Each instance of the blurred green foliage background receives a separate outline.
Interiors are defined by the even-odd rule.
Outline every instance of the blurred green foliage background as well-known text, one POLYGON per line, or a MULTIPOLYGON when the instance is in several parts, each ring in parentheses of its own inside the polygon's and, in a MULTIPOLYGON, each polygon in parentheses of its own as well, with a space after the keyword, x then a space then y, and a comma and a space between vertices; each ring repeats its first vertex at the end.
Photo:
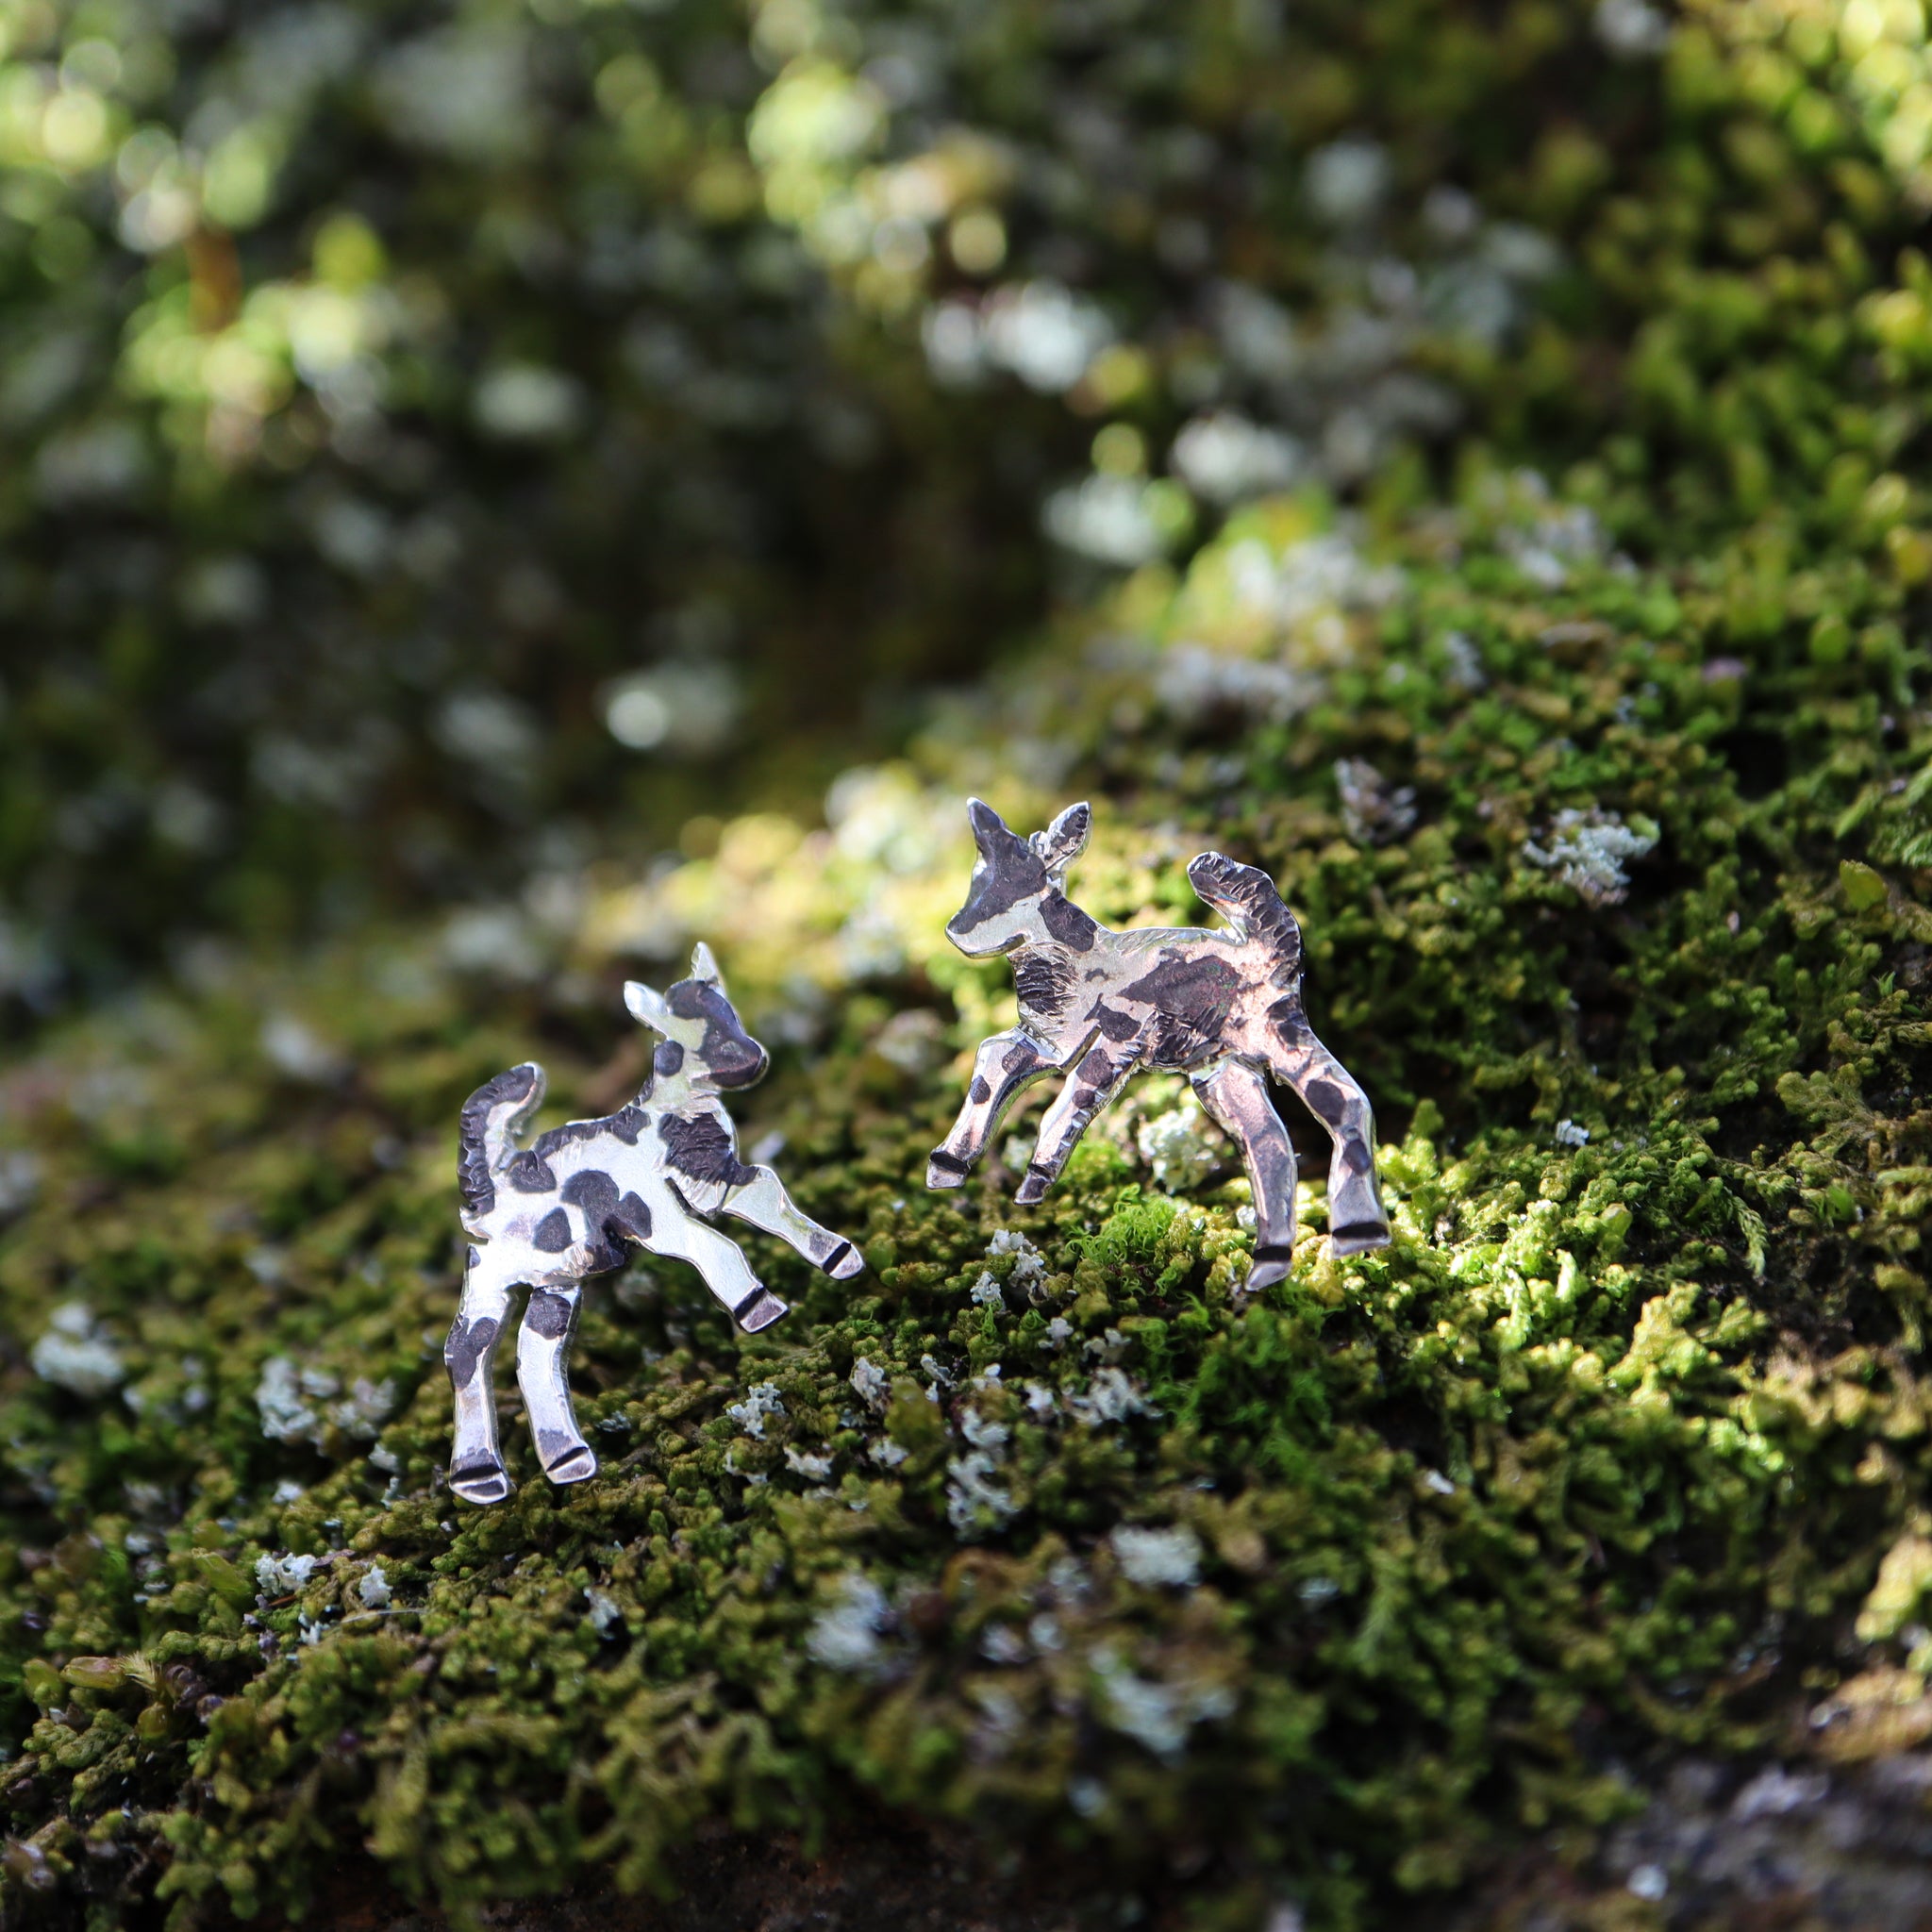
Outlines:
POLYGON ((641 861, 694 812, 808 797, 837 765, 902 736, 922 690, 964 680, 1035 634, 1049 600, 1103 573, 1179 562, 1242 497, 1309 482, 1392 511, 1492 458, 1534 458, 1638 554, 1673 556, 1747 526, 1778 557, 1843 535, 1868 550, 1909 520, 1927 334, 1924 262, 1880 288, 1924 213, 1927 112, 1917 5, 1693 7, 1675 33, 1646 0, 1473 8, 1448 0, 818 6, 814 0, 484 0, 462 6, 8 0, 0 12, 0 989, 18 1021, 224 933, 302 938, 381 907, 485 896, 601 850, 641 861))
POLYGON ((293 935, 380 905, 477 892, 622 828, 658 841, 692 810, 824 778, 801 737, 836 732, 846 748, 889 735, 920 678, 970 672, 1040 595, 1031 499, 1081 443, 1042 412, 988 432, 922 379, 919 343, 838 299, 794 231, 766 214, 746 128, 772 75, 731 8, 25 6, 0 14, 0 155, 7 168, 0 227, 0 622, 7 631, 0 854, 9 917, 0 978, 31 1008, 61 999, 212 930, 293 935), (624 745, 605 725, 611 700, 629 690, 624 745))

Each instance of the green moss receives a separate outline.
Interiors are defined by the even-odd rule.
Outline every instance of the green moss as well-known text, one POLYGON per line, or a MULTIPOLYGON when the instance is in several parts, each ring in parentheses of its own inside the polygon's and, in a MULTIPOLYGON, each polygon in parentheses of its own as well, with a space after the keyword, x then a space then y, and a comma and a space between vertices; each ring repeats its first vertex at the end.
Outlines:
MULTIPOLYGON (((1924 1603, 1932 835, 1921 407, 1928 276, 1901 240, 1924 192, 1922 47, 1873 9, 1693 8, 1656 67, 1620 67, 1554 132, 1497 117, 1577 50, 1587 16, 1521 6, 1477 34, 1454 8, 1333 9, 1265 58, 1210 11, 1177 60, 1065 62, 998 15, 943 75, 966 125, 1042 142, 1044 74, 1266 152, 1217 236, 1318 333, 1342 325, 1367 272, 1288 193, 1317 145, 1388 118, 1390 167, 1410 198, 1462 169, 1494 208, 1556 233, 1563 263, 1507 343, 1423 329, 1399 373, 1449 385, 1465 427, 1386 448, 1346 508, 1316 486, 1202 521, 1200 545, 1071 595, 1024 663, 924 714, 901 761, 841 780, 827 826, 774 811, 694 823, 666 866, 588 866, 584 897, 514 931, 537 973, 400 917, 310 959, 206 955, 175 986, 43 1033, 0 1093, 6 1136, 41 1168, 0 1248, 0 1881, 8 1903, 79 1924, 158 1888, 176 1923, 308 1909, 339 1845, 359 1840, 406 1891, 455 1909, 604 1875, 650 1887, 702 1824, 821 1830, 856 1793, 1016 1846, 1101 1848, 1129 1886, 1172 1862, 1194 1871, 1202 1924, 1254 1925, 1290 1898, 1320 1927, 1393 1923, 1533 1834, 1575 1845, 1638 1802, 1648 1757, 1787 1748, 1793 1710, 1855 1671, 1926 1675, 1924 1603), (1193 917, 1184 861, 1209 843, 1268 867, 1305 924, 1315 1022, 1376 1100, 1395 1244, 1337 1262, 1314 1181, 1291 1279, 1247 1298, 1246 1185, 1204 1132, 1197 1180, 1163 1192, 1139 1143, 1174 1088, 1133 1089, 1040 1208, 1016 1209, 1005 1147, 962 1196, 918 1185, 978 1037, 1011 1012, 1004 967, 960 961, 940 935, 965 882, 968 789, 1023 820, 1091 792, 1099 823, 1075 890, 1108 920, 1193 917), (623 974, 658 971, 694 932, 712 940, 779 1072, 745 1107, 808 1210, 861 1241, 872 1272, 839 1285, 753 1241, 791 1319, 743 1339, 681 1267, 644 1263, 591 1300, 574 1374, 601 1476, 553 1491, 510 1428, 513 1500, 475 1513, 447 1496, 441 1343, 455 1296, 454 1114, 477 1081, 534 1051, 564 1105, 608 1103, 642 1064, 614 1029, 623 974), (1194 1585, 1141 1580, 1120 1528, 1164 1532, 1194 1585)), ((903 331, 947 285, 840 257, 824 212, 915 179, 925 135, 873 102, 866 141, 806 154, 778 137, 870 80, 832 25, 770 8, 757 44, 774 75, 747 141, 775 223, 816 247, 854 340, 903 331)), ((1210 350, 1143 250, 1174 209, 1070 192, 1054 207, 968 142, 969 199, 1105 259, 1122 337, 1066 400, 1119 477, 1192 406, 1210 350)), ((727 130, 703 194, 750 192, 727 130)))
MULTIPOLYGON (((1926 1435, 1918 1385, 1925 1174, 1923 875, 1878 858, 1929 741, 1921 713, 1879 728, 1876 700, 1802 652, 1730 666, 1724 605, 1698 578, 1583 563, 1558 591, 1537 588, 1474 513, 1445 563, 1437 523, 1388 549, 1407 575, 1377 620, 1342 615, 1316 701, 1284 725, 1185 727, 1149 705, 1161 658, 1098 673, 1057 698, 1050 668, 1024 700, 1081 761, 1057 787, 1143 800, 1103 809, 1083 898, 1112 916, 1173 908, 1181 862, 1210 836, 1279 874, 1307 927, 1318 1022, 1379 1102, 1395 1246, 1345 1264, 1325 1257, 1318 1184, 1291 1279, 1245 1303, 1243 1187, 1225 1161, 1181 1199, 1155 1191, 1126 1124, 1039 1210, 912 1183, 957 1098, 958 1062, 883 1052, 885 1015, 922 999, 961 865, 943 803, 980 756, 974 736, 938 736, 874 797, 925 845, 889 876, 830 838, 737 834, 656 888, 663 907, 723 919, 745 1007, 768 1032, 820 972, 824 1048, 789 1051, 745 1125, 788 1135, 784 1164, 807 1209, 861 1235, 875 1272, 843 1286, 758 1250, 796 1314, 772 1334, 737 1338, 683 1270, 650 1263, 586 1316, 576 1383, 605 1474, 561 1493, 531 1474, 503 1509, 472 1513, 439 1490, 448 1404, 436 1356, 455 1284, 449 1123, 470 1085, 542 1037, 559 1095, 587 1081, 615 1002, 420 979, 407 999, 370 990, 410 938, 77 1028, 13 1077, 11 1111, 45 1152, 46 1178, 0 1260, 9 1323, 32 1339, 54 1301, 83 1303, 125 1371, 122 1394, 82 1398, 16 1366, 5 1400, 14 1525, 5 1650, 19 1747, 3 1792, 29 1874, 78 1869, 103 1834, 166 1849, 165 1895, 295 1911, 340 1836, 359 1835, 406 1890, 451 1904, 550 1889, 602 1867, 644 1885, 697 1821, 816 1825, 846 1789, 1024 1840, 1104 1841, 1127 1869, 1199 1833, 1332 1924, 1380 1918, 1391 1890, 1454 1884, 1513 1835, 1612 1817, 1632 1792, 1603 1745, 1742 1750, 1775 1734, 1762 1683, 1816 1684, 1912 1515, 1926 1435), (1378 846, 1344 836, 1330 766, 1364 755, 1418 792, 1414 827, 1378 846), (253 1017, 269 990, 363 1073, 303 1088, 255 1056, 253 1017), (1197 1589, 1134 1583, 1107 1539, 1122 1524, 1187 1527, 1202 1551, 1197 1589), (1563 810, 1643 826, 1624 884, 1548 862, 1563 810), (868 904, 898 943, 878 996, 835 964, 847 912, 868 904), (260 1379, 275 1357, 292 1363, 312 1422, 285 1441, 263 1435, 260 1379), (291 1551, 321 1558, 299 1582, 258 1590, 257 1559, 291 1551), (1840 889, 1847 840, 1884 893, 1840 889), (773 1392, 756 1429, 729 1411, 755 1383, 773 1392), (124 1148, 161 1133, 169 1159, 130 1164, 124 1148)), ((1263 522, 1234 529, 1169 595, 1199 636, 1229 546, 1270 541, 1263 522)), ((1896 1557, 1864 1623, 1880 1652, 1905 1641, 1896 1557)), ((1005 994, 978 972, 953 979, 966 1047, 1005 994)), ((606 975, 595 904, 573 946, 579 970, 606 975)))

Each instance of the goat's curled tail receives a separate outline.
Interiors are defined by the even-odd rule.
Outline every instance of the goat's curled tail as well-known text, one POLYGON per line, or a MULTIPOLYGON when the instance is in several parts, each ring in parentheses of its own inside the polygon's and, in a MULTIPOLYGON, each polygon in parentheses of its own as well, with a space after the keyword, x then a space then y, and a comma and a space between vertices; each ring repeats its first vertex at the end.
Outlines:
POLYGON ((1243 939, 1254 939, 1267 944, 1281 960, 1277 972, 1298 970, 1302 956, 1299 925, 1266 874, 1212 851, 1197 856, 1187 869, 1191 885, 1202 901, 1222 913, 1243 939))
POLYGON ((512 1150, 516 1134, 541 1104, 545 1089, 544 1070, 534 1062, 525 1062, 493 1077, 474 1092, 460 1109, 458 1183, 466 1215, 486 1216, 494 1207, 494 1175, 512 1150))

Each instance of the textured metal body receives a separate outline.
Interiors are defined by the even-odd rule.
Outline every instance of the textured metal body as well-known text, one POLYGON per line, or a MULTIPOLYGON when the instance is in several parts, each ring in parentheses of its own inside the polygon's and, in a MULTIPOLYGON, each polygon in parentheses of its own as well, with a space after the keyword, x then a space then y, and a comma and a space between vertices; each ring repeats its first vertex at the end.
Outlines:
POLYGON ((783 1316, 787 1306, 760 1284, 739 1246, 698 1217, 724 1211, 783 1239, 835 1278, 855 1276, 864 1265, 851 1242, 815 1224, 794 1206, 774 1172, 739 1159, 735 1128, 718 1095, 755 1084, 769 1061, 731 1008, 708 948, 698 944, 691 975, 661 995, 636 981, 625 987, 627 1008, 641 1024, 665 1036, 639 1098, 608 1118, 568 1123, 522 1148, 519 1133, 543 1098, 545 1074, 534 1062, 513 1068, 478 1089, 462 1109, 459 1166, 463 1226, 471 1239, 460 1307, 444 1350, 456 1405, 450 1487, 473 1504, 498 1502, 510 1491, 497 1440, 492 1362, 515 1287, 530 1289, 517 1340, 518 1376, 541 1465, 554 1483, 578 1482, 595 1474, 598 1462, 575 1422, 567 1383, 567 1358, 585 1277, 621 1266, 631 1246, 691 1261, 742 1329, 759 1330, 783 1316))
POLYGON ((966 904, 947 925, 948 936, 969 957, 1010 956, 1021 1009, 1018 1026, 981 1042, 966 1103, 952 1131, 929 1159, 928 1186, 960 1186, 1008 1107, 1025 1087, 1054 1072, 1072 1075, 1046 1111, 1018 1200, 1038 1201, 1057 1177, 1091 1121, 1139 1068, 1186 1073, 1208 1113, 1240 1143, 1253 1191, 1257 1226, 1250 1289, 1283 1279, 1292 1251, 1297 1175, 1292 1147, 1268 1091, 1269 1076, 1293 1088, 1332 1137, 1329 1234, 1337 1254, 1385 1246, 1391 1231, 1374 1185, 1373 1114, 1361 1088, 1312 1032, 1302 1008, 1300 929, 1266 874, 1208 851, 1188 867, 1196 893, 1228 921, 1227 928, 1105 929, 1065 896, 1066 869, 1087 843, 1091 813, 1085 803, 1067 808, 1047 830, 1024 840, 976 798, 968 808, 979 855, 966 904))

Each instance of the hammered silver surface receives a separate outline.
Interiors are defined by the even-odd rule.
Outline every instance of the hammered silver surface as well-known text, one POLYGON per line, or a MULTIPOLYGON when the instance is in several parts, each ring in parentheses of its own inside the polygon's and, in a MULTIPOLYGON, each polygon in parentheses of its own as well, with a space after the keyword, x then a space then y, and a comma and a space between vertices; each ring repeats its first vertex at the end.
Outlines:
POLYGON ((1347 1255, 1388 1244, 1391 1230, 1375 1186, 1374 1115, 1359 1085, 1313 1033, 1302 1007, 1301 931, 1266 874, 1209 851, 1192 859, 1188 874, 1199 897, 1226 919, 1226 928, 1104 928, 1065 895, 1066 871, 1089 840, 1091 811, 1084 802, 1066 808, 1046 830, 1023 839, 977 798, 968 808, 978 854, 966 903, 945 930, 968 957, 1008 956, 1019 998, 1019 1024, 981 1042, 962 1112, 928 1163, 928 1186, 958 1187, 979 1158, 1004 1112, 1026 1087, 1053 1073, 1070 1075, 1047 1109, 1017 1200, 1037 1202, 1058 1176, 1089 1124, 1137 1070, 1186 1073, 1208 1112, 1239 1142, 1253 1193, 1257 1226, 1250 1291, 1284 1278, 1292 1253, 1297 1176, 1292 1147, 1268 1091, 1270 1078, 1293 1089, 1333 1139, 1328 1224, 1334 1252, 1347 1255))
POLYGON ((566 1368, 585 1278, 622 1265, 632 1248, 691 1261, 742 1329, 760 1330, 786 1314, 786 1305, 761 1285, 740 1246, 699 1217, 725 1212, 778 1237, 835 1278, 850 1278, 864 1266, 852 1243, 805 1216, 773 1170, 740 1160, 736 1130, 720 1096, 756 1084, 769 1058, 740 1022, 708 946, 698 944, 689 976, 661 994, 638 981, 625 984, 625 1004, 635 1020, 663 1037, 637 1099, 608 1117, 569 1123, 523 1146, 519 1136, 544 1096, 544 1070, 530 1061, 498 1075, 472 1095, 462 1110, 459 1165, 463 1227, 471 1239, 460 1306, 443 1352, 456 1403, 450 1488, 472 1504, 500 1502, 511 1489, 498 1443, 492 1367, 515 1288, 529 1289, 517 1337, 517 1373, 540 1464, 554 1483, 580 1482, 596 1474, 597 1460, 575 1423, 566 1368))

